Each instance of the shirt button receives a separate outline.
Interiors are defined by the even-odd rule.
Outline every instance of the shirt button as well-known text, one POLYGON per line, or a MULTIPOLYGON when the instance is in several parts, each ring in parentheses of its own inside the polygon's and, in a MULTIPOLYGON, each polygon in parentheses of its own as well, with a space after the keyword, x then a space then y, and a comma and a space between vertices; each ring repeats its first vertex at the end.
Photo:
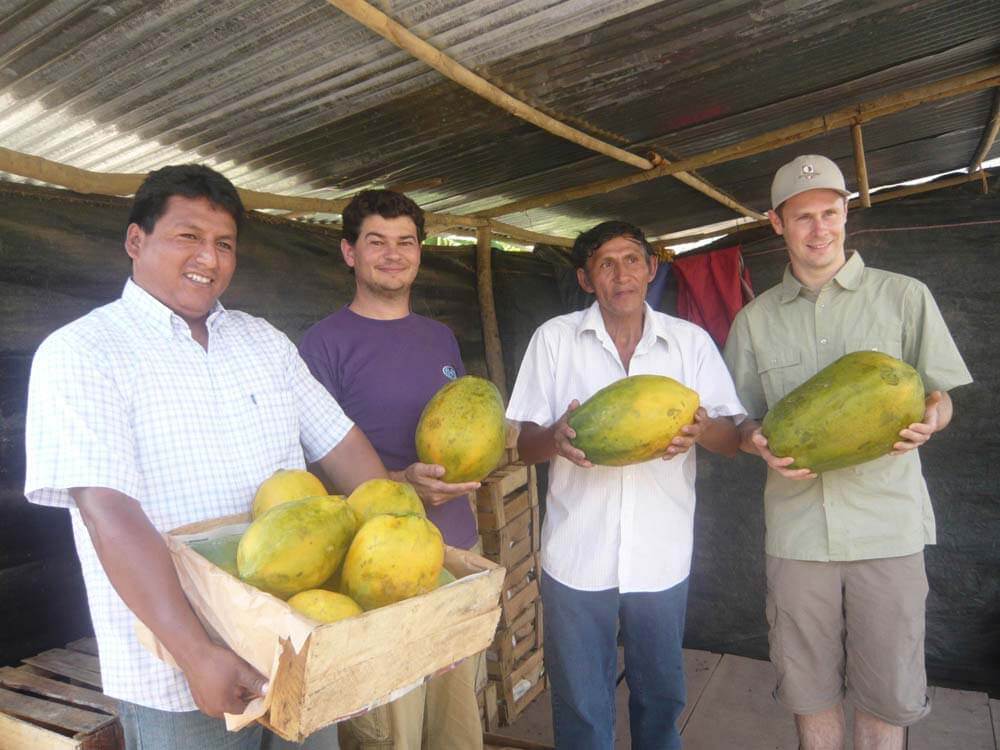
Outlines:
POLYGON ((827 338, 821 338, 819 342, 821 344, 827 344, 828 341, 827 338))

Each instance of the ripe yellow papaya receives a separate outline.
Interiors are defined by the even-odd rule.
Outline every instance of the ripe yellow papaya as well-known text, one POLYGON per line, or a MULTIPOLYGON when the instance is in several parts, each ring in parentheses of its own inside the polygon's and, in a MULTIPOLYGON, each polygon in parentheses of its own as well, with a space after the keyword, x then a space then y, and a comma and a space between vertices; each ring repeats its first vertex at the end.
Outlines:
POLYGON ((425 516, 426 512, 420 498, 412 485, 387 479, 378 478, 367 481, 358 486, 346 499, 355 515, 358 527, 375 515, 386 513, 404 514, 409 513, 425 516))
POLYGON ((358 604, 345 595, 327 590, 321 589, 310 589, 297 593, 288 599, 289 605, 306 616, 321 623, 332 623, 350 617, 362 614, 363 610, 358 604))
POLYGON ((321 496, 287 502, 276 506, 251 523, 241 539, 237 551, 237 567, 240 578, 251 585, 281 598, 286 598, 298 592, 319 587, 331 576, 343 560, 356 528, 355 517, 345 500, 337 496, 321 496))
POLYGON ((252 503, 251 514, 254 520, 271 508, 281 503, 308 497, 323 496, 327 494, 325 487, 319 479, 308 471, 301 469, 280 469, 275 472, 259 486, 252 503))
POLYGON ((583 452, 588 460, 597 465, 621 466, 643 462, 662 455, 683 426, 691 424, 700 402, 698 394, 672 378, 656 375, 634 375, 619 380, 599 390, 569 416, 568 424, 577 434, 570 442, 583 452))
POLYGON ((791 468, 807 468, 817 473, 848 467, 872 460, 890 452, 902 429, 923 419, 925 392, 920 375, 910 365, 884 353, 873 351, 857 351, 841 357, 790 392, 769 411, 762 422, 762 434, 768 439, 769 449, 777 456, 795 458, 791 468))
POLYGON ((341 590, 366 610, 384 606, 437 588, 444 559, 444 546, 441 534, 432 522, 421 516, 413 514, 401 515, 375 515, 360 528, 350 546, 343 565, 341 590))
POLYGON ((464 376, 443 386, 426 405, 419 420, 415 436, 418 459, 424 463, 442 465, 446 471, 441 481, 452 483, 480 481, 496 467, 505 451, 505 428, 503 403, 499 391, 492 382, 475 376, 464 376))

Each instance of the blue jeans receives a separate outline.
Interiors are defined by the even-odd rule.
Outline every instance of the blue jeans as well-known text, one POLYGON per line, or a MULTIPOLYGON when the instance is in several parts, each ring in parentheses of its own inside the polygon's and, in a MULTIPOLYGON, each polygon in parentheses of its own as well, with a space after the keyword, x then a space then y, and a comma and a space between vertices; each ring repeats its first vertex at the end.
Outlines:
POLYGON ((542 571, 541 588, 545 617, 545 666, 550 683, 555 741, 558 750, 612 750, 614 741, 617 635, 620 626, 624 644, 626 680, 630 690, 629 715, 632 747, 638 750, 677 750, 682 746, 676 724, 686 702, 682 647, 688 586, 687 580, 661 592, 619 594, 619 590, 581 591, 560 584, 542 571))
POLYGON ((162 711, 119 700, 119 717, 123 729, 126 750, 289 750, 296 747, 305 750, 339 750, 336 724, 310 735, 302 744, 288 742, 267 731, 259 724, 253 724, 237 732, 227 732, 224 720, 212 718, 198 711, 178 712, 162 711))

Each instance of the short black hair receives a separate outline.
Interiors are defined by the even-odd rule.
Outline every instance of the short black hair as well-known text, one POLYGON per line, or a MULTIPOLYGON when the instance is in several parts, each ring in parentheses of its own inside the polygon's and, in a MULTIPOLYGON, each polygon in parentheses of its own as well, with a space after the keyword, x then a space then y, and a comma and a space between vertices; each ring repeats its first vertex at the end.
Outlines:
POLYGON ((238 233, 242 225, 245 210, 235 186, 223 175, 206 166, 198 164, 184 164, 167 166, 149 173, 135 194, 127 224, 138 224, 146 234, 152 232, 158 220, 165 212, 169 198, 176 195, 191 199, 205 198, 232 216, 238 233))
POLYGON ((408 196, 391 190, 379 189, 363 190, 355 195, 343 211, 342 217, 344 238, 352 245, 356 244, 364 218, 377 214, 386 220, 404 216, 411 218, 416 228, 419 242, 423 243, 425 236, 425 222, 423 210, 408 196))
POLYGON ((626 237, 639 243, 643 248, 648 259, 653 254, 653 250, 646 238, 644 233, 638 226, 622 221, 608 221, 597 225, 579 235, 574 242, 571 252, 571 260, 575 268, 584 268, 588 259, 605 243, 617 237, 626 237))

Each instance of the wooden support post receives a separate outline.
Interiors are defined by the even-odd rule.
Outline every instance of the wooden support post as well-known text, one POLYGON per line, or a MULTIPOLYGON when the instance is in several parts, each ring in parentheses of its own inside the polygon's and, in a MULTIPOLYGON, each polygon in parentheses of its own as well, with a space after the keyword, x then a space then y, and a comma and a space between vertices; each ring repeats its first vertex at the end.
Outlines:
POLYGON ((860 123, 853 123, 851 128, 854 151, 854 159, 861 205, 865 208, 871 208, 871 200, 869 190, 869 183, 864 150, 862 130, 860 123))
POLYGON ((508 396, 502 351, 494 300, 491 247, 492 234, 489 227, 480 227, 477 232, 476 270, 477 284, 484 347, 488 374, 500 391, 505 403, 508 396))
POLYGON ((1000 87, 994 91, 991 113, 980 141, 968 167, 969 174, 979 170, 983 161, 993 145, 1000 130, 1000 87))

